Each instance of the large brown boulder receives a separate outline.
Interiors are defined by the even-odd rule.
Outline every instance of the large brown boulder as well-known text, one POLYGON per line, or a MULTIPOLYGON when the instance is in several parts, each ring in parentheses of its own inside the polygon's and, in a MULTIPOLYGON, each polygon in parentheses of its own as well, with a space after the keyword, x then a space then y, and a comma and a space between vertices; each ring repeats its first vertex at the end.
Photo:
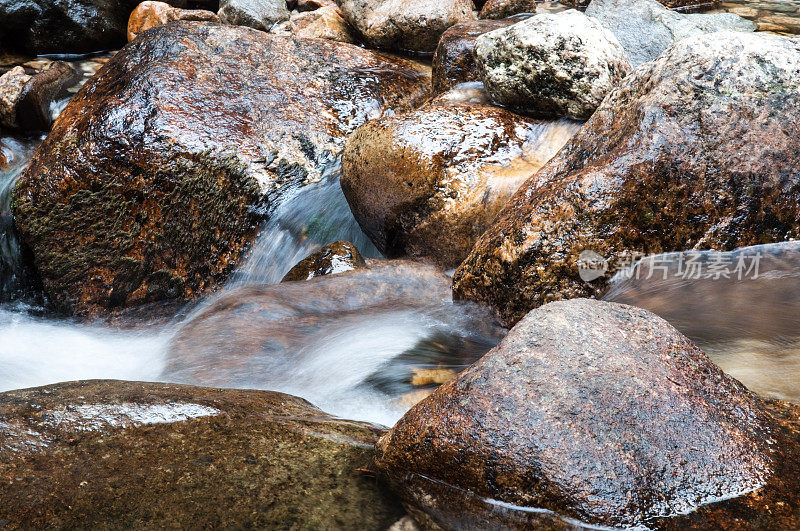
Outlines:
POLYGON ((522 117, 500 108, 488 105, 437 100, 413 112, 371 121, 360 128, 348 139, 343 156, 341 186, 357 221, 379 249, 388 256, 427 257, 446 269, 456 267, 466 256, 479 236, 490 226, 505 203, 524 181, 554 155, 579 127, 576 122, 546 122, 522 117))
POLYGON ((323 166, 338 154, 347 135, 370 117, 407 109, 427 95, 429 76, 412 62, 384 57, 351 45, 318 40, 281 38, 246 28, 195 22, 177 22, 151 29, 120 51, 80 90, 60 116, 16 187, 14 212, 22 239, 31 249, 49 297, 63 311, 90 314, 156 300, 192 298, 217 285, 235 265, 250 242, 267 206, 282 190, 318 180, 323 166))
POLYGON ((433 88, 435 93, 443 92, 461 83, 481 81, 481 74, 476 64, 474 55, 475 43, 478 37, 487 32, 512 25, 516 20, 483 20, 460 23, 453 26, 443 33, 441 37, 433 57, 432 68, 432 78, 433 88))
POLYGON ((210 389, 174 385, 111 381, 85 381, 0 393, 0 522, 12 528, 127 528, 248 527, 282 529, 356 528, 384 530, 403 514, 392 495, 380 489, 372 476, 361 471, 371 464, 374 442, 382 431, 374 425, 335 419, 300 398, 275 392, 210 389))
POLYGON ((552 303, 529 313, 494 350, 410 410, 378 444, 377 465, 406 501, 445 528, 524 528, 567 529, 577 521, 600 526, 685 529, 756 528, 786 529, 800 526, 800 479, 797 475, 800 406, 769 405, 720 370, 701 351, 664 320, 644 310, 617 304, 582 299, 552 303))
POLYGON ((389 0, 336 0, 343 13, 345 18, 358 33, 364 42, 371 47, 399 51, 422 52, 433 53, 443 32, 455 24, 475 19, 472 0, 405 0, 401 1, 389 0))
POLYGON ((191 10, 176 8, 164 2, 147 0, 141 3, 132 11, 128 20, 127 31, 127 40, 130 41, 136 38, 139 33, 156 26, 165 24, 169 22, 181 20, 192 21, 198 21, 221 22, 219 17, 215 12, 204 10, 191 10))
POLYGON ((484 234, 454 276, 454 289, 460 297, 489 302, 512 324, 531 309, 552 300, 601 295, 605 288, 607 276, 587 283, 578 272, 582 254, 598 254, 611 262, 611 271, 630 261, 631 255, 695 249, 729 250, 752 244, 782 241, 800 237, 800 139, 794 132, 800 129, 800 41, 768 34, 718 33, 680 41, 657 60, 641 67, 618 89, 611 93, 593 116, 561 152, 524 185, 508 203, 498 221, 484 234))

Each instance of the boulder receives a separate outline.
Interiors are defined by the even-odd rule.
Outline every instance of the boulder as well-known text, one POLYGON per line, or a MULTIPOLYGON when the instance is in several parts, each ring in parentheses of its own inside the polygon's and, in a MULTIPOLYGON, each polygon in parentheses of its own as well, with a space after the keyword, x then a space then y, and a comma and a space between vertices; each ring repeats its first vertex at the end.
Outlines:
POLYGON ((498 213, 517 188, 557 152, 577 130, 580 125, 570 122, 545 122, 519 116, 495 106, 447 101, 443 99, 424 106, 412 112, 371 121, 360 128, 348 139, 343 156, 341 185, 355 218, 379 250, 390 257, 407 256, 432 259, 437 265, 446 268, 456 267, 467 255, 477 239, 492 223, 498 213))
POLYGON ((218 14, 222 21, 229 24, 249 27, 264 31, 268 31, 279 22, 288 20, 290 15, 285 0, 220 0, 220 7, 218 14))
POLYGON ((401 2, 393 0, 337 0, 337 4, 341 9, 345 18, 368 46, 390 50, 410 52, 434 52, 442 33, 455 24, 476 19, 471 0, 438 0, 434 2, 426 0, 405 0, 401 2))
POLYGON ((140 4, 134 9, 129 18, 127 29, 127 37, 128 41, 135 39, 138 34, 155 26, 162 25, 176 20, 221 22, 219 16, 214 12, 203 10, 189 10, 176 8, 164 2, 148 0, 140 4))
MULTIPOLYGON (((34 55, 45 54, 80 54, 117 49, 125 43, 126 27, 130 13, 138 4, 140 0, 1 0, 0 5, 0 49, 15 50, 34 55)), ((216 9, 217 0, 167 0, 170 4, 179 7, 197 7, 216 9)))
POLYGON ((631 63, 635 67, 645 62, 655 59, 676 41, 696 35, 721 31, 755 31, 756 25, 752 22, 732 13, 702 14, 681 14, 666 8, 654 0, 594 0, 586 11, 587 16, 595 18, 606 28, 613 32, 626 52, 631 63))
POLYGON ((38 73, 33 71, 30 76, 22 66, 12 68, 0 77, 0 124, 8 128, 29 131, 44 131, 50 128, 53 113, 51 107, 54 102, 68 95, 66 89, 78 82, 80 76, 69 64, 62 61, 53 61, 44 69, 38 73))
POLYGON ((519 14, 531 14, 536 12, 536 4, 535 0, 488 0, 480 11, 479 18, 484 19, 502 19, 519 14))
POLYGON ((398 503, 364 471, 373 458, 373 444, 382 430, 373 425, 333 418, 302 399, 276 392, 210 389, 175 385, 112 381, 85 381, 0 393, 0 519, 9 527, 122 528, 252 527, 257 528, 352 528, 385 529, 404 514, 398 503))
POLYGON ((370 117, 410 108, 427 95, 430 76, 415 63, 381 56, 354 46, 319 40, 281 38, 246 28, 194 22, 178 22, 150 29, 113 57, 68 104, 16 186, 13 209, 22 239, 29 246, 49 297, 61 311, 90 315, 157 300, 193 298, 221 283, 247 248, 270 203, 286 189, 319 180, 322 168, 338 155, 347 135, 370 117))
POLYGON ((326 275, 333 275, 365 267, 366 263, 356 247, 351 242, 337 241, 323 247, 298 263, 285 275, 282 281, 302 281, 326 275))
POLYGON ((579 266, 584 257, 598 255, 609 262, 612 271, 630 262, 631 255, 699 249, 730 250, 747 245, 784 241, 800 237, 800 140, 794 132, 800 129, 800 92, 800 41, 786 37, 751 33, 716 33, 679 41, 657 60, 643 65, 610 95, 574 138, 510 200, 496 223, 483 235, 454 276, 454 288, 458 297, 489 302, 512 324, 533 308, 552 300, 602 295, 608 277, 581 279, 579 266))
POLYGON ((661 318, 642 309, 611 303, 583 299, 551 303, 526 315, 497 347, 414 407, 378 443, 377 467, 406 501, 443 528, 531 528, 564 529, 586 525, 648 529, 795 528, 800 524, 800 501, 797 459, 800 448, 800 407, 768 404, 716 367, 697 347, 661 318))
POLYGON ((464 83, 481 81, 481 74, 475 61, 474 51, 477 38, 484 33, 509 26, 517 21, 505 19, 507 20, 483 20, 460 23, 453 26, 443 33, 433 57, 432 68, 432 80, 434 93, 439 93, 448 90, 457 85, 464 83))
POLYGON ((632 70, 624 50, 614 36, 596 21, 575 10, 560 13, 536 15, 507 28, 496 30, 478 37, 475 48, 476 60, 488 93, 496 103, 529 114, 546 117, 564 116, 579 119, 587 119, 611 90, 632 70))
POLYGON ((350 43, 356 43, 357 39, 352 29, 344 19, 337 5, 333 4, 312 11, 300 12, 291 16, 289 27, 291 33, 297 37, 306 38, 318 38, 350 43))

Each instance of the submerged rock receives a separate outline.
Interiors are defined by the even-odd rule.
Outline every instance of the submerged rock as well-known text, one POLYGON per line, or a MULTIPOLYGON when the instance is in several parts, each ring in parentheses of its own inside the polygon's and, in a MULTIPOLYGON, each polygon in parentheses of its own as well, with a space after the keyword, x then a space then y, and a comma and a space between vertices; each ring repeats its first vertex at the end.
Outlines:
POLYGON ((367 45, 378 48, 401 51, 426 52, 434 51, 443 32, 455 24, 475 19, 471 0, 404 0, 400 2, 392 0, 336 0, 346 20, 353 26, 367 45))
POLYGON ((140 4, 134 9, 129 18, 127 29, 127 37, 128 41, 135 39, 138 34, 150 28, 177 20, 220 22, 219 16, 215 13, 211 11, 201 10, 188 10, 173 7, 164 2, 148 0, 140 4))
POLYGON ((351 45, 319 40, 282 38, 240 27, 179 21, 147 31, 117 54, 70 101, 16 186, 14 211, 23 241, 30 247, 50 299, 63 311, 90 314, 157 300, 193 298, 225 279, 251 241, 268 203, 283 190, 318 180, 323 166, 338 154, 347 135, 366 120, 389 110, 404 111, 427 95, 430 79, 415 63, 384 57, 351 45))
POLYGON ((536 13, 536 4, 535 0, 488 0, 484 5, 480 11, 479 18, 484 19, 501 19, 520 14, 536 13))
POLYGON ((735 527, 795 528, 800 522, 797 464, 800 437, 797 420, 800 408, 771 407, 716 367, 698 348, 658 316, 634 307, 583 299, 553 303, 533 311, 512 329, 500 345, 413 408, 378 443, 377 466, 408 502, 444 528, 564 528, 578 522, 616 527, 717 529, 735 527))
POLYGON ((17 527, 160 527, 356 528, 385 529, 404 514, 397 502, 363 471, 372 461, 374 442, 382 430, 373 425, 333 418, 302 399, 276 392, 210 389, 175 385, 112 381, 85 381, 0 393, 0 517, 6 526, 17 527))
POLYGON ((268 31, 279 22, 289 20, 290 15, 285 0, 220 0, 220 7, 218 14, 222 21, 229 24, 251 27, 263 31, 268 31))
POLYGON ((323 247, 298 263, 283 277, 282 282, 308 280, 321 276, 338 274, 365 267, 366 263, 356 247, 351 242, 337 241, 323 247))
POLYGON ((481 74, 475 61, 474 51, 477 38, 484 33, 509 26, 518 21, 512 20, 481 20, 456 24, 443 33, 433 57, 432 68, 432 80, 434 92, 443 92, 461 83, 481 81, 481 74))
POLYGON ((614 92, 564 149, 521 188, 495 223, 481 238, 454 277, 454 289, 460 297, 492 303, 508 323, 515 322, 533 308, 552 300, 602 295, 608 277, 581 279, 581 263, 587 254, 607 263, 611 272, 640 252, 645 255, 690 249, 730 250, 747 245, 784 241, 800 237, 800 140, 794 132, 800 129, 800 41, 768 34, 718 33, 680 41, 658 59, 641 67, 614 92))
POLYGON ((413 112, 371 121, 360 128, 349 138, 343 156, 341 186, 357 221, 379 250, 390 257, 426 257, 445 268, 456 267, 467 255, 477 239, 491 224, 505 203, 523 182, 553 156, 580 126, 570 122, 544 122, 518 116, 506 110, 489 105, 435 101, 413 112))
POLYGON ((595 18, 605 27, 614 33, 634 67, 656 58, 675 42, 685 38, 702 34, 723 31, 754 31, 756 27, 754 23, 739 16, 731 13, 703 14, 681 14, 666 8, 654 0, 593 0, 586 11, 586 15, 595 18))
MULTIPOLYGON (((449 278, 433 266, 409 261, 372 262, 369 267, 334 275, 328 275, 301 282, 245 286, 224 293, 189 319, 175 336, 170 346, 163 378, 172 381, 230 387, 275 387, 287 385, 287 372, 294 375, 290 385, 313 389, 317 377, 329 386, 331 375, 327 372, 317 375, 304 371, 294 371, 298 365, 320 363, 319 353, 326 353, 344 339, 346 345, 355 345, 362 335, 373 333, 373 329, 383 330, 380 315, 389 315, 391 328, 396 328, 407 321, 399 315, 404 311, 426 311, 442 312, 444 308, 455 314, 449 287, 449 278)), ((500 332, 487 312, 474 310, 476 317, 469 332, 494 337, 500 332)), ((347 363, 355 354, 334 362, 347 363)), ((353 379, 349 372, 340 385, 353 379)), ((362 382, 357 379, 351 382, 354 387, 362 382)))
POLYGON ((579 119, 587 119, 611 89, 618 85, 631 69, 624 50, 612 33, 606 30, 596 21, 573 9, 562 13, 537 15, 506 28, 493 31, 478 37, 475 48, 475 56, 486 88, 493 101, 509 108, 539 116, 552 117, 564 116, 579 119))

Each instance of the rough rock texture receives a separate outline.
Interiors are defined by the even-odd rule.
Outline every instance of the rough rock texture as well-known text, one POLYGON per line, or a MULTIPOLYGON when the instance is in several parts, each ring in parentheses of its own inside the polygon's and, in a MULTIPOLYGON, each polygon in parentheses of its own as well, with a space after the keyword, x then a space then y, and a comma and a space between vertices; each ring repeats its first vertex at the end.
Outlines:
POLYGON ((800 521, 797 424, 776 417, 764 402, 714 365, 699 349, 661 318, 644 310, 617 304, 584 299, 553 303, 529 313, 494 350, 410 410, 378 444, 377 466, 406 499, 446 528, 528 527, 534 523, 561 530, 567 524, 555 525, 554 516, 614 527, 641 526, 651 528, 796 528, 800 521), (494 502, 495 511, 471 514, 475 508, 460 503, 465 490, 494 502), (530 509, 516 514, 517 522, 504 522, 511 507, 503 503, 530 509), (742 498, 692 511, 702 505, 737 496, 742 498))
POLYGON ((17 124, 16 113, 16 106, 21 97, 23 91, 31 76, 27 74, 22 66, 16 66, 0 76, 0 125, 10 128, 16 128, 17 124))
MULTIPOLYGON (((289 282, 272 285, 253 285, 226 292, 184 324, 170 346, 163 378, 169 381, 190 382, 202 381, 208 384, 229 387, 274 386, 286 381, 282 367, 295 367, 302 362, 301 356, 313 356, 313 352, 300 348, 331 323, 362 323, 365 315, 373 316, 383 311, 440 306, 451 301, 448 277, 433 266, 402 260, 373 262, 369 267, 336 275, 329 275, 302 282, 289 282)), ((482 312, 474 328, 485 327, 487 337, 495 334, 494 324, 486 312, 482 312)))
POLYGON ((517 21, 511 20, 481 20, 457 24, 445 31, 440 40, 433 57, 432 68, 432 80, 434 92, 443 92, 461 83, 481 81, 481 74, 476 64, 474 54, 475 42, 479 36, 490 31, 510 26, 517 21))
POLYGON ((218 14, 222 21, 229 24, 251 27, 263 31, 269 31, 275 24, 289 19, 290 15, 285 0, 220 0, 220 7, 218 14))
POLYGON ((350 43, 356 43, 357 39, 352 28, 344 19, 337 5, 333 4, 311 11, 303 12, 293 15, 290 20, 289 26, 291 33, 298 37, 305 38, 318 38, 350 43))
POLYGON ((60 61, 54 61, 40 72, 32 76, 25 86, 16 105, 16 120, 18 128, 27 131, 45 131, 49 129, 53 122, 52 104, 69 95, 66 89, 75 85, 81 78, 80 74, 67 63, 60 61))
POLYGON ((783 241, 800 237, 800 140, 795 132, 800 130, 800 40, 772 35, 747 33, 718 33, 680 41, 657 60, 642 66, 617 89, 564 149, 519 190, 496 222, 481 238, 454 277, 454 289, 460 297, 489 302, 512 324, 531 309, 552 300, 600 295, 605 287, 605 277, 590 283, 580 279, 578 265, 582 251, 595 251, 615 268, 635 252, 647 254, 692 249, 728 250, 747 245, 783 241))
POLYGON ((575 10, 570 10, 562 13, 537 15, 509 27, 484 34, 477 39, 475 55, 486 89, 495 102, 513 109, 539 116, 564 116, 580 119, 588 118, 610 90, 620 83, 631 68, 624 50, 613 35, 596 21, 575 10))
MULTIPOLYGON (((0 47, 32 54, 43 54, 86 53, 119 48, 124 44, 128 17, 139 1, 135 0, 0 0, 0 47)), ((199 1, 169 0, 170 4, 179 7, 198 7, 215 9, 216 0, 199 1)))
POLYGON ((443 32, 455 24, 476 19, 471 0, 439 0, 435 1, 423 0, 336 0, 346 20, 354 27, 368 46, 399 51, 434 52, 443 32))
POLYGON ((281 529, 339 528, 385 529, 404 514, 391 495, 380 489, 372 476, 359 470, 370 465, 375 438, 383 431, 372 425, 332 418, 302 399, 275 392, 209 389, 174 385, 111 381, 84 381, 0 394, 0 519, 11 528, 144 528, 213 528, 246 527, 281 529))
POLYGON ((635 67, 660 55, 674 42, 691 36, 722 31, 755 31, 756 24, 733 13, 699 14, 688 15, 677 13, 664 7, 654 0, 594 0, 586 11, 586 15, 596 18, 604 27, 612 31, 626 52, 631 63, 635 67))
POLYGON ((131 14, 128 21, 127 32, 127 37, 128 41, 133 40, 140 33, 153 27, 177 20, 220 22, 219 16, 214 12, 203 10, 189 10, 177 8, 171 6, 165 2, 153 1, 148 0, 138 5, 131 14))
POLYGON ((381 251, 389 257, 408 256, 429 258, 442 267, 455 268, 467 255, 477 239, 491 224, 500 210, 516 189, 558 151, 579 126, 570 122, 549 123, 521 117, 496 106, 442 101, 435 101, 413 112, 368 122, 348 138, 343 157, 341 186, 359 225, 381 251))
POLYGON ((535 0, 489 0, 484 5, 479 14, 479 18, 484 19, 503 19, 514 15, 526 13, 536 13, 536 4, 535 0))
POLYGON ((325 246, 298 263, 283 277, 282 282, 308 280, 321 276, 337 274, 355 270, 366 266, 366 262, 356 247, 351 242, 337 241, 325 246))
POLYGON ((177 22, 149 30, 118 53, 72 99, 37 152, 15 191, 14 213, 24 242, 33 250, 36 265, 52 300, 63 310, 86 314, 162 299, 195 297, 224 279, 247 246, 268 202, 283 189, 319 179, 320 169, 340 151, 346 135, 370 117, 379 116, 388 109, 403 111, 427 95, 430 78, 412 62, 384 57, 354 46, 319 40, 281 38, 246 28, 194 22, 177 22))

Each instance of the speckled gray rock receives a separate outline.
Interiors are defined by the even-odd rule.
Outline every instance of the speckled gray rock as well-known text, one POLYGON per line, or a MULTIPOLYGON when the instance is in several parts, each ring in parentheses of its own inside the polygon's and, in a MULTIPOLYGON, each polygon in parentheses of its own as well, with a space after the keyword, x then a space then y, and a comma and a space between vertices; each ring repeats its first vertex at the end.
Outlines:
MULTIPOLYGON (((781 476, 796 465, 797 436, 770 413, 768 405, 718 368, 689 340, 657 315, 635 307, 584 299, 552 303, 529 313, 495 349, 411 409, 378 444, 377 466, 406 500, 448 529, 540 528, 561 529, 573 527, 552 525, 553 515, 604 526, 653 528, 716 528, 723 519, 712 523, 697 508, 731 497, 741 497, 739 503, 752 511, 747 515, 768 529, 796 525, 798 513, 779 524, 770 509, 776 501, 768 499, 773 487, 784 492, 779 505, 790 514, 797 508, 796 478, 781 476), (488 502, 485 514, 472 513, 480 503, 462 504, 458 498, 468 491, 488 502), (503 503, 523 507, 514 523, 503 521, 503 503)), ((736 516, 729 508, 729 523, 736 516)))
POLYGON ((450 27, 458 23, 476 19, 471 0, 439 0, 435 1, 423 0, 336 0, 346 20, 358 31, 367 46, 394 50, 424 52, 433 52, 436 48, 441 34, 450 27))
POLYGON ((475 51, 476 60, 489 95, 497 103, 525 113, 547 117, 560 116, 587 119, 599 105, 607 93, 625 77, 631 68, 624 50, 612 33, 606 30, 596 21, 575 10, 570 10, 562 13, 537 15, 509 27, 484 34, 477 39, 475 51))
POLYGON ((288 20, 290 16, 285 0, 220 0, 220 7, 218 14, 223 22, 234 25, 247 26, 264 31, 268 31, 277 23, 288 20))
POLYGON ((756 27, 753 22, 731 13, 705 14, 682 14, 666 8, 655 0, 593 0, 586 11, 586 15, 596 18, 602 25, 613 32, 626 52, 633 67, 657 57, 676 41, 695 35, 723 31, 754 31, 756 27))
POLYGON ((22 95, 25 86, 32 77, 27 75, 23 67, 17 66, 0 76, 0 125, 10 128, 14 128, 17 126, 16 111, 16 106, 22 95))

